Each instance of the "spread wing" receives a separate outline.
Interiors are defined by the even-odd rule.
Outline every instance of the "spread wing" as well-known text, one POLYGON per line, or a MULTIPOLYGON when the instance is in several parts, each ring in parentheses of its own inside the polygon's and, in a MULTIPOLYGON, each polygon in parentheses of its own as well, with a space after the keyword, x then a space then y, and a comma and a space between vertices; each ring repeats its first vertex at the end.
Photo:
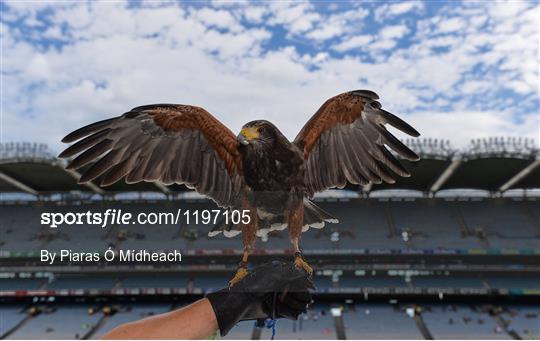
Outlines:
POLYGON ((67 167, 72 170, 94 162, 92 166, 83 173, 79 182, 84 183, 103 175, 101 186, 108 186, 124 178, 127 183, 160 181, 165 184, 184 184, 209 197, 222 207, 232 207, 238 199, 243 183, 240 157, 235 136, 227 127, 205 110, 194 106, 170 104, 158 104, 138 107, 118 117, 94 123, 79 129, 66 136, 62 141, 68 143, 80 140, 61 153, 58 157, 67 158, 79 154, 67 167))
POLYGON ((358 90, 341 94, 327 100, 301 130, 294 142, 303 152, 306 165, 304 181, 308 195, 312 196, 316 192, 336 187, 343 188, 347 182, 364 185, 370 182, 377 183, 384 181, 388 183, 395 182, 393 173, 407 178, 410 174, 385 146, 394 150, 398 155, 407 160, 415 161, 420 158, 388 131, 384 126, 388 124, 412 136, 419 136, 418 132, 408 124, 399 118, 381 108, 378 95, 368 90, 358 90))

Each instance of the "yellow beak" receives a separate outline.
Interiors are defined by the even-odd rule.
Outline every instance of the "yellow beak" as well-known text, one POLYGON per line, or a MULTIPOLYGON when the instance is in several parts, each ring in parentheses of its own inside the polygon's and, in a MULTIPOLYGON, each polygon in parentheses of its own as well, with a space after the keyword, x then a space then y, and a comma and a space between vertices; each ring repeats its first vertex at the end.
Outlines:
POLYGON ((248 141, 255 139, 259 137, 259 133, 255 127, 245 127, 247 128, 242 128, 241 133, 245 138, 248 141))

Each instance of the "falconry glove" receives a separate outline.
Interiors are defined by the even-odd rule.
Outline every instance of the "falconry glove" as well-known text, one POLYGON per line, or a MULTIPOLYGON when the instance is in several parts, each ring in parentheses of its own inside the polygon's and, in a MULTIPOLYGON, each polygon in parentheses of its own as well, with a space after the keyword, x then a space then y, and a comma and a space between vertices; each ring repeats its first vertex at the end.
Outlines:
POLYGON ((275 319, 280 318, 297 319, 300 314, 305 311, 312 302, 312 296, 308 289, 314 289, 313 283, 304 270, 296 268, 293 264, 281 261, 272 261, 256 268, 235 285, 207 295, 207 298, 210 302, 215 313, 221 336, 225 336, 239 321, 250 320, 259 320, 269 318, 275 319))

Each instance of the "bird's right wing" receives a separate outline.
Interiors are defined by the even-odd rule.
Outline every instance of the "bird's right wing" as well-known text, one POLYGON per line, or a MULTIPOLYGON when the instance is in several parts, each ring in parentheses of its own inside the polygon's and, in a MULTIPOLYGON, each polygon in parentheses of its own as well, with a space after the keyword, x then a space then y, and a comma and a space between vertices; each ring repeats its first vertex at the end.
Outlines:
POLYGON ((371 91, 365 90, 355 90, 335 96, 326 101, 301 130, 294 142, 303 152, 306 163, 304 182, 309 196, 326 189, 345 186, 347 182, 364 185, 368 183, 395 182, 393 172, 400 176, 411 176, 408 172, 385 146, 391 148, 401 157, 414 162, 420 158, 386 129, 384 125, 388 124, 411 136, 419 136, 418 132, 408 124, 396 116, 382 109, 378 99, 378 95, 371 91))
POLYGON ((66 136, 62 141, 68 143, 78 141, 62 152, 58 157, 67 158, 79 154, 67 167, 72 170, 94 162, 92 166, 83 173, 79 182, 84 183, 104 175, 100 185, 108 186, 125 177, 126 183, 148 182, 159 181, 167 185, 172 183, 183 184, 212 199, 221 207, 230 207, 236 205, 243 186, 242 165, 235 135, 222 123, 203 108, 188 105, 166 104, 158 104, 138 107, 118 117, 94 123, 79 129, 66 136))

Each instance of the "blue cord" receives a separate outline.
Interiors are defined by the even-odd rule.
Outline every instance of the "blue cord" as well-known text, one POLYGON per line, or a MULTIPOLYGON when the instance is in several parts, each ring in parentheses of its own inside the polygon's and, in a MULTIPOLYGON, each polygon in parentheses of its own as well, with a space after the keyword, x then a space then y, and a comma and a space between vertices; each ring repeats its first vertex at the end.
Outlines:
POLYGON ((271 328, 272 330, 271 340, 274 340, 276 332, 276 324, 277 320, 271 319, 270 318, 265 321, 266 327, 267 328, 271 328))
POLYGON ((260 320, 255 321, 255 326, 261 328, 265 328, 270 329, 271 327, 272 331, 271 340, 273 340, 275 339, 276 331, 276 326, 277 320, 270 318, 266 318, 268 319, 264 320, 262 324, 261 324, 260 320))

